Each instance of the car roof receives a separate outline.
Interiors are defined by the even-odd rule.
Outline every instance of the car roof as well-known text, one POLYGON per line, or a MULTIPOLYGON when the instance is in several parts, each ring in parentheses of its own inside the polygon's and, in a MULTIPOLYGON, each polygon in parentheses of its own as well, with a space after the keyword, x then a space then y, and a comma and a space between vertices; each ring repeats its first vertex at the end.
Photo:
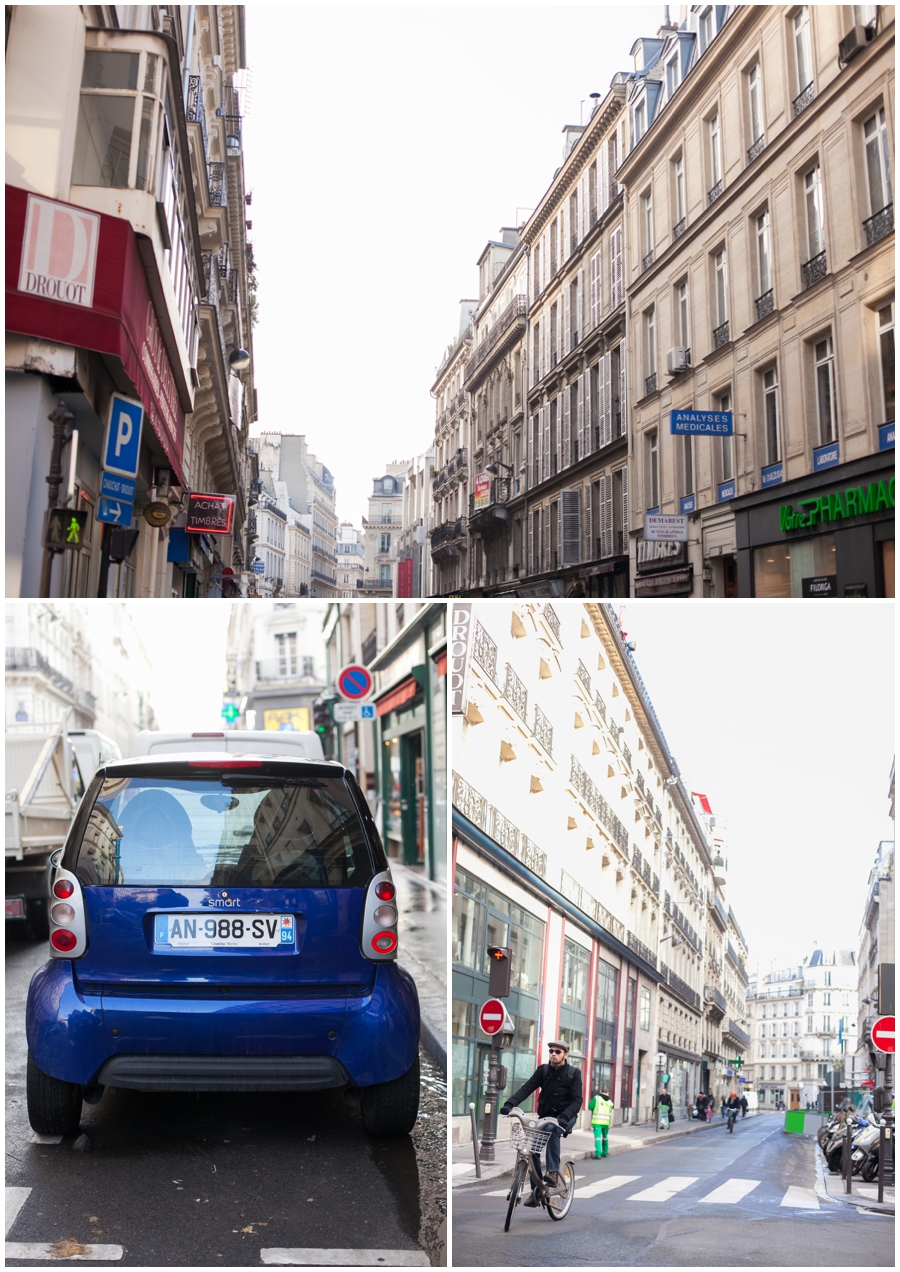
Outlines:
POLYGON ((300 768, 307 772, 319 772, 324 776, 334 776, 338 773, 347 774, 351 771, 339 761, 288 755, 278 755, 256 752, 228 752, 204 750, 187 752, 173 752, 111 760, 101 766, 101 771, 116 775, 135 775, 145 772, 149 774, 156 769, 170 769, 174 766, 204 767, 216 771, 225 771, 230 766, 237 766, 240 761, 253 761, 270 770, 300 768))

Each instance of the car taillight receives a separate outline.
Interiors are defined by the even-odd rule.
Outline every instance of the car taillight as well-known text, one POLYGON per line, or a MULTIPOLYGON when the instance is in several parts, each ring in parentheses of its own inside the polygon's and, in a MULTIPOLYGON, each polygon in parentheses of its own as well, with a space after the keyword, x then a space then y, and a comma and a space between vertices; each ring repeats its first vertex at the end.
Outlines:
POLYGON ((379 900, 386 901, 392 900, 396 894, 395 886, 390 881, 382 881, 377 884, 375 888, 375 893, 379 900))
POLYGON ((61 952, 69 952, 74 949, 77 944, 77 938, 75 934, 69 930, 61 928, 53 932, 50 939, 51 945, 57 950, 61 952))
POLYGON ((396 925, 398 916, 397 911, 393 906, 387 905, 383 905, 376 908, 374 912, 373 917, 377 925, 384 928, 388 928, 396 925))
POLYGON ((70 905, 64 903, 60 903, 53 906, 51 910, 51 917, 54 923, 69 926, 74 922, 76 915, 75 909, 70 905))
POLYGON ((384 932, 375 936, 372 940, 372 948, 378 952, 384 954, 392 953, 396 948, 398 942, 396 933, 390 932, 384 932))
POLYGON ((67 879, 60 879, 54 884, 53 891, 54 895, 59 898, 64 899, 71 897, 75 891, 73 883, 67 879))

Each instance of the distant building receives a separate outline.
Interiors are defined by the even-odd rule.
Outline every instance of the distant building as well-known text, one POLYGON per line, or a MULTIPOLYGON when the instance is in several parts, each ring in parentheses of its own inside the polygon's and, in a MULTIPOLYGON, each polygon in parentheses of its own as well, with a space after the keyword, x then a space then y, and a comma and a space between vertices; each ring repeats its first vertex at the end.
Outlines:
MULTIPOLYGON (((855 1065, 861 1074, 869 1071, 869 1078, 874 1081, 881 1075, 872 1067, 870 1039, 872 1026, 880 1014, 894 1014, 893 1006, 887 1013, 880 1013, 876 993, 876 973, 882 964, 895 964, 896 929, 895 924, 895 892, 893 878, 894 844, 892 840, 879 843, 874 863, 868 879, 868 889, 860 929, 860 943, 857 961, 858 971, 858 1049, 855 1065)), ((892 764, 888 794, 892 821, 894 816, 895 770, 892 764)))
POLYGON ((397 597, 425 597, 431 595, 431 577, 432 567, 428 538, 431 525, 431 475, 433 470, 434 452, 430 450, 410 461, 405 474, 401 515, 401 525, 396 544, 397 570, 397 597))
POLYGON ((468 540, 467 536, 469 479, 468 464, 470 398, 464 387, 464 370, 471 351, 472 331, 471 321, 479 301, 463 299, 460 303, 459 335, 446 350, 431 390, 435 403, 434 469, 431 484, 432 500, 430 550, 433 571, 432 594, 438 597, 459 594, 468 584, 468 540))
POLYGON ((233 607, 228 629, 226 699, 238 706, 240 713, 232 728, 274 731, 308 731, 314 728, 313 704, 326 688, 326 673, 322 627, 326 604, 305 599, 302 603, 278 602, 265 605, 237 605, 233 607))
POLYGON ((364 560, 365 554, 363 534, 349 523, 343 521, 339 526, 336 547, 337 585, 343 598, 348 599, 356 596, 359 583, 364 577, 364 560))
POLYGON ((358 588, 367 596, 396 596, 396 545, 402 528, 403 506, 403 488, 409 462, 394 462, 386 466, 384 475, 373 479, 373 491, 368 501, 368 515, 363 518, 363 528, 365 553, 364 564, 364 577, 358 581, 358 588))
POLYGON ((333 474, 309 449, 305 435, 294 435, 265 433, 254 440, 258 456, 260 480, 274 491, 276 482, 283 482, 290 507, 304 518, 310 534, 309 596, 329 598, 337 595, 337 556, 336 549, 338 520, 335 508, 336 495, 333 474))

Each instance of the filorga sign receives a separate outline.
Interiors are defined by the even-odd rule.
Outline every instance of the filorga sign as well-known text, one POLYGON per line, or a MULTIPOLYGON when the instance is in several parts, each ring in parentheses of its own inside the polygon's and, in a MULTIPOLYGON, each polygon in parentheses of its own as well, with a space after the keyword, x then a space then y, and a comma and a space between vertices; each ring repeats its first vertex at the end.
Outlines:
POLYGON ((100 215, 29 194, 18 287, 20 291, 49 299, 91 308, 93 304, 94 283, 100 227, 100 215))

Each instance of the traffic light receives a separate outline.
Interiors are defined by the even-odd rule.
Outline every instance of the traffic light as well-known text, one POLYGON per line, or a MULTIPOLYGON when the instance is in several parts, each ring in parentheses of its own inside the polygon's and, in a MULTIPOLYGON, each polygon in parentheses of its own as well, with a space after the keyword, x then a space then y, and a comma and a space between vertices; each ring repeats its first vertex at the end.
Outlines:
POLYGON ((44 546, 54 551, 62 551, 68 549, 78 549, 82 547, 88 516, 88 510, 76 510, 68 508, 53 508, 48 511, 45 532, 44 546))
POLYGON ((511 960, 512 950, 507 947, 488 947, 487 952, 490 960, 489 969, 489 993, 491 997, 503 998, 509 995, 511 979, 511 960))
POLYGON ((324 735, 330 728, 332 723, 331 714, 327 702, 317 700, 314 704, 314 730, 320 735, 324 735))
POLYGON ((234 722, 239 717, 240 713, 239 707, 234 702, 230 702, 224 705, 221 712, 222 717, 230 724, 234 722))

